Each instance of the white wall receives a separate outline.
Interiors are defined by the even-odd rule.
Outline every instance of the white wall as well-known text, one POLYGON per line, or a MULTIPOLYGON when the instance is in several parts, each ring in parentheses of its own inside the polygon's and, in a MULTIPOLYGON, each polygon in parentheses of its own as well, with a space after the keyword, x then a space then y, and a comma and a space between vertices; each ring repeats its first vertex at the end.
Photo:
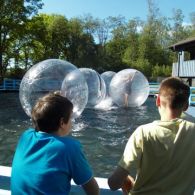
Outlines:
MULTIPOLYGON (((0 195, 11 195, 10 188, 10 181, 11 171, 11 167, 1 166, 0 167, 0 195)), ((100 194, 103 195, 122 195, 122 191, 120 190, 114 192, 109 190, 109 187, 107 183, 107 179, 105 178, 97 178, 96 176, 96 179, 100 188, 100 194)), ((70 195, 85 195, 85 194, 81 187, 77 185, 72 181, 71 182, 71 191, 70 195)))

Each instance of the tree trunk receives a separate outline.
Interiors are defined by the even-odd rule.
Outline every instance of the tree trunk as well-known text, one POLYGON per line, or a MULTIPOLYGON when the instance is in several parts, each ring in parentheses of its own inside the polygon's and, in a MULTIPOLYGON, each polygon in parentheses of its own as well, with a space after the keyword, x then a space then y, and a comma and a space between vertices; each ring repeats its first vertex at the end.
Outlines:
POLYGON ((3 80, 3 58, 2 45, 2 26, 0 23, 0 82, 4 81, 3 80))
POLYGON ((3 61, 1 49, 0 50, 0 82, 2 82, 4 77, 3 71, 4 73, 3 68, 3 61))

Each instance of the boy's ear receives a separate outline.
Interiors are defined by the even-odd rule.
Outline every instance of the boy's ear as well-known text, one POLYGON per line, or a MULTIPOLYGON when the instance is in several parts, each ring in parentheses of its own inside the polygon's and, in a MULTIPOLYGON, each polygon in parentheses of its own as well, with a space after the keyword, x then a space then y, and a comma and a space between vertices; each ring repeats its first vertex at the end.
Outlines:
POLYGON ((160 105, 160 97, 161 96, 157 95, 156 102, 156 106, 159 107, 160 105))
POLYGON ((62 117, 60 120, 60 128, 63 124, 64 126, 64 122, 62 117))

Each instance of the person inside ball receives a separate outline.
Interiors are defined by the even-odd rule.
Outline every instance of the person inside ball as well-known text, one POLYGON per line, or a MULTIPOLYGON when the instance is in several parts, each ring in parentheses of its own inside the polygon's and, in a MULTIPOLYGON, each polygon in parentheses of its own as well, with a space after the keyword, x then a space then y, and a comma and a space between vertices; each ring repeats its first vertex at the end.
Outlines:
POLYGON ((131 95, 132 91, 131 87, 132 89, 132 81, 136 73, 132 74, 134 75, 128 74, 130 75, 126 75, 126 77, 124 77, 124 107, 128 107, 129 105, 129 96, 131 95))
POLYGON ((71 118, 73 107, 73 105, 67 98, 55 93, 50 93, 39 99, 33 108, 31 114, 32 121, 34 128, 30 128, 23 133, 20 138, 16 149, 12 165, 11 182, 11 191, 13 195, 24 194, 59 194, 68 195, 71 188, 71 180, 72 178, 77 185, 81 185, 87 195, 99 195, 99 187, 94 177, 89 164, 83 153, 81 143, 68 135, 71 129, 71 118))

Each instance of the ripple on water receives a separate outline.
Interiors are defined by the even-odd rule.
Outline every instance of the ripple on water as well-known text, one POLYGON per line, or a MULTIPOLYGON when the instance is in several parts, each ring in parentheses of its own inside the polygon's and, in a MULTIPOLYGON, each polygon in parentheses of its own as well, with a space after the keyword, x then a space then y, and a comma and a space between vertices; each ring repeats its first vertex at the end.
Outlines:
MULTIPOLYGON (((80 141, 83 146, 85 154, 91 165, 94 171, 95 176, 100 177, 108 177, 120 159, 126 143, 129 137, 132 133, 139 125, 150 122, 160 117, 155 106, 155 101, 153 98, 149 98, 144 105, 137 108, 117 108, 104 110, 96 109, 85 109, 81 116, 74 121, 71 136, 80 141)), ((19 102, 18 93, 0 93, 0 100, 1 98, 0 108, 0 165, 10 166, 18 139, 21 133, 26 129, 32 125, 30 119, 24 112, 19 102)))

